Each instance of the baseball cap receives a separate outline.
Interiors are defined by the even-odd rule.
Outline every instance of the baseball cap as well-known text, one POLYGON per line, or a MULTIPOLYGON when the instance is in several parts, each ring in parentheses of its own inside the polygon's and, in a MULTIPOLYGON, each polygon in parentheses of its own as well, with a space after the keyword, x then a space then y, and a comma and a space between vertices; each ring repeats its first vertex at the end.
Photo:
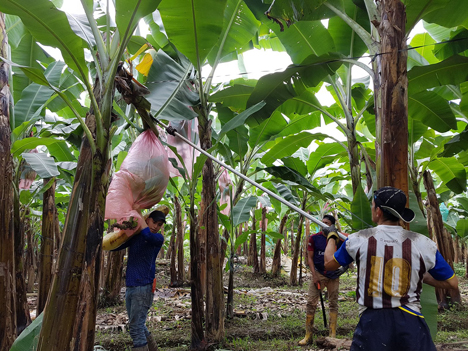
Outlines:
POLYGON ((381 188, 374 192, 374 200, 375 204, 383 210, 408 223, 412 221, 415 217, 414 212, 410 209, 406 207, 406 197, 405 193, 401 190, 397 188, 387 186, 381 188))
POLYGON ((160 211, 156 210, 152 212, 151 212, 148 218, 152 218, 154 222, 155 222, 162 220, 165 224, 165 217, 166 217, 164 213, 160 211))

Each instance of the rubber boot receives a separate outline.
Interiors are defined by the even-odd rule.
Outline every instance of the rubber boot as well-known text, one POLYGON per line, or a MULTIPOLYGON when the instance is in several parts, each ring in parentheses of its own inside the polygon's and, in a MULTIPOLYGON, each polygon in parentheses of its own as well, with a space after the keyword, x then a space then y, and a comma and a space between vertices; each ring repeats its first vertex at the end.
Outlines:
POLYGON ((330 311, 329 318, 329 336, 335 339, 336 335, 337 319, 338 313, 337 311, 330 311))
POLYGON ((148 346, 148 350, 151 351, 157 351, 158 349, 157 343, 156 342, 151 333, 147 337, 148 346))
POLYGON ((311 315, 308 314, 306 317, 306 333, 305 338, 298 342, 298 345, 303 346, 310 344, 313 340, 313 330, 314 320, 314 316, 313 314, 311 315))
POLYGON ((148 344, 146 344, 146 345, 138 347, 134 347, 133 346, 132 351, 149 351, 148 346, 148 344))

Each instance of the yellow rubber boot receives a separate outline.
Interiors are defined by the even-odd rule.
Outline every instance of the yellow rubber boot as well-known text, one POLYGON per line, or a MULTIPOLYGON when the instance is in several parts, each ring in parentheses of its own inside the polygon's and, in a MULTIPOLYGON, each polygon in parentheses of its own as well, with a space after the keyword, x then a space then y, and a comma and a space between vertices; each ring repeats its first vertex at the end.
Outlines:
POLYGON ((306 333, 305 338, 298 342, 298 345, 303 346, 310 344, 313 340, 313 331, 314 319, 314 315, 309 315, 309 313, 306 317, 306 333))
POLYGON ((336 335, 337 319, 338 313, 337 311, 330 311, 329 319, 329 336, 335 339, 336 335))

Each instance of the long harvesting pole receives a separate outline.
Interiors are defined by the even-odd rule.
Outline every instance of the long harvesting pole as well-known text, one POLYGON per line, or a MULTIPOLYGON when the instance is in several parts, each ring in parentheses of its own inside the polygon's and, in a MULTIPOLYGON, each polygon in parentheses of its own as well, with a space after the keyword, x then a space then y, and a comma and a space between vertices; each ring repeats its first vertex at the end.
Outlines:
MULTIPOLYGON (((165 128, 168 133, 174 136, 178 137, 191 146, 215 162, 219 164, 241 178, 268 194, 285 205, 299 213, 310 220, 324 228, 329 228, 326 224, 312 216, 293 204, 286 200, 254 181, 229 166, 223 162, 219 160, 196 145, 184 137, 173 128, 174 127, 167 126, 159 120, 155 119, 158 124, 165 128)), ((346 240, 347 237, 344 234, 337 232, 341 239, 346 240)))

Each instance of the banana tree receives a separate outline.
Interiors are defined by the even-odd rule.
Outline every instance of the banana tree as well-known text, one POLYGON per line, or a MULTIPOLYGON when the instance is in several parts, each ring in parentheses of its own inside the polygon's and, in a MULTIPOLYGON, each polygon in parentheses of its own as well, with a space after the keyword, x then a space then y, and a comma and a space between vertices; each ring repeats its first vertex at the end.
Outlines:
MULTIPOLYGON (((114 32, 109 25, 105 27, 105 33, 101 32, 93 15, 93 3, 89 1, 82 2, 88 22, 80 22, 72 27, 67 16, 48 1, 4 1, 0 6, 0 10, 18 16, 37 41, 43 44, 59 48, 66 63, 86 88, 91 105, 86 117, 78 111, 65 93, 51 83, 41 70, 15 64, 34 82, 52 89, 67 105, 74 114, 84 132, 71 199, 64 227, 64 237, 58 265, 60 271, 53 280, 49 300, 44 313, 44 320, 39 341, 39 350, 62 350, 70 347, 75 348, 89 349, 93 347, 95 318, 97 297, 97 279, 99 275, 105 199, 108 183, 110 141, 116 130, 112 125, 112 103, 114 95, 114 79, 122 57, 140 18, 154 11, 160 2, 143 1, 136 4, 129 4, 123 1, 116 1, 116 19, 117 27, 114 32), (89 49, 94 59, 94 68, 96 72, 94 86, 90 83, 88 74, 89 70, 84 57, 83 47, 89 49), (56 310, 68 310, 68 314, 57 314, 56 310)), ((110 16, 108 8, 106 18, 110 16)))
MULTIPOLYGON (((183 1, 172 1, 164 0, 159 8, 161 16, 169 41, 175 45, 179 51, 185 55, 195 67, 197 74, 194 87, 198 94, 200 103, 194 109, 198 116, 201 149, 207 150, 211 148, 211 126, 212 120, 210 116, 212 106, 208 102, 208 96, 211 90, 213 75, 220 61, 248 44, 256 32, 258 24, 245 6, 242 1, 236 0, 213 1, 207 0, 188 5, 183 1), (213 69, 204 83, 203 79, 202 70, 207 60, 211 65, 213 69), (211 16, 206 16, 206 8, 210 8, 211 16)), ((207 233, 206 246, 211 250, 207 256, 206 331, 208 340, 219 341, 224 337, 223 308, 222 270, 220 255, 220 247, 215 199, 215 181, 213 167, 211 160, 207 160, 203 169, 203 185, 202 196, 205 207, 202 220, 207 233)))

